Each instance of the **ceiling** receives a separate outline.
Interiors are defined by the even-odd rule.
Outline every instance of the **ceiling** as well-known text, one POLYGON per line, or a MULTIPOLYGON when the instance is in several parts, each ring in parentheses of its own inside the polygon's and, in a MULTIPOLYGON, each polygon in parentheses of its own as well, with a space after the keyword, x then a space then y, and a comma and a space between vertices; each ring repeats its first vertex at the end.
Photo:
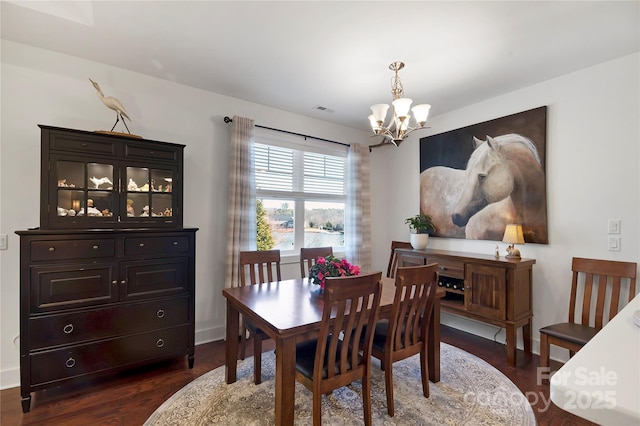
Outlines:
POLYGON ((630 1, 411 1, 297 2, 243 1, 55 1, 45 2, 1 1, 1 38, 134 71, 194 87, 355 128, 367 129, 371 104, 391 102, 389 63, 400 60, 407 64, 400 73, 406 97, 432 105, 431 116, 440 114, 640 50, 640 1, 630 1))

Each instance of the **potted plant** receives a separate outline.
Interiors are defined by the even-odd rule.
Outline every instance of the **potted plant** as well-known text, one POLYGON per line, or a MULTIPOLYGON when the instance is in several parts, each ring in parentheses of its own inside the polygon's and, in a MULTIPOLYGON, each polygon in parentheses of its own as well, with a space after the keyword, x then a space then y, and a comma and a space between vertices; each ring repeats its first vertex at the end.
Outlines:
POLYGON ((354 265, 348 262, 347 259, 339 259, 332 255, 329 255, 325 257, 318 257, 315 264, 310 268, 309 279, 313 284, 318 284, 323 291, 325 283, 325 278, 330 277, 353 276, 360 274, 360 268, 358 265, 354 265))
POLYGON ((411 244, 414 249, 425 249, 428 243, 429 234, 437 229, 436 228, 432 221, 432 218, 428 215, 420 213, 420 214, 410 217, 405 220, 405 224, 408 224, 411 232, 410 237, 411 244))

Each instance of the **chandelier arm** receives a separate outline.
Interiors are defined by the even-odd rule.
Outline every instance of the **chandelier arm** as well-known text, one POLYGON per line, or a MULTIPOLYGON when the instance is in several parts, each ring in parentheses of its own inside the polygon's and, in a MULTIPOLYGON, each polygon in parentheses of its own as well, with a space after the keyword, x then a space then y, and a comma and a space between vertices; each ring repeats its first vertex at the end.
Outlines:
POLYGON ((409 127, 405 130, 399 132, 396 136, 389 128, 385 127, 380 128, 379 133, 372 135, 372 137, 379 136, 383 136, 383 141, 378 144, 369 146, 370 148, 390 144, 397 146, 411 133, 417 130, 431 128, 426 126, 422 127, 409 127))
MULTIPOLYGON (((369 152, 371 152, 373 148, 375 148, 390 144, 389 139, 385 138, 383 138, 383 140, 377 144, 369 145, 369 152)), ((374 136, 378 136, 376 135, 372 135, 372 137, 374 136)))
POLYGON ((402 134, 401 132, 401 139, 399 140, 404 140, 408 135, 416 130, 418 130, 430 128, 431 127, 421 127, 417 126, 419 127, 410 127, 406 129, 402 134))
POLYGON ((390 130, 390 128, 388 127, 382 127, 381 130, 381 132, 377 134, 391 140, 393 140, 395 136, 394 135, 390 130))

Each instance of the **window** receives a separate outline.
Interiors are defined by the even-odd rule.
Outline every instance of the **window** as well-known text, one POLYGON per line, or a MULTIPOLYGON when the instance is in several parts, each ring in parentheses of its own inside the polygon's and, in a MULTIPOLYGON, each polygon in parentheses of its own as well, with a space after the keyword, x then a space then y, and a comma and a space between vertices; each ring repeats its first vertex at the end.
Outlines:
POLYGON ((254 157, 257 206, 257 235, 258 249, 279 249, 283 252, 297 253, 301 247, 332 246, 336 252, 344 248, 344 236, 346 193, 345 175, 347 151, 345 147, 334 144, 303 140, 286 135, 276 137, 256 132, 256 142, 254 146, 254 157))

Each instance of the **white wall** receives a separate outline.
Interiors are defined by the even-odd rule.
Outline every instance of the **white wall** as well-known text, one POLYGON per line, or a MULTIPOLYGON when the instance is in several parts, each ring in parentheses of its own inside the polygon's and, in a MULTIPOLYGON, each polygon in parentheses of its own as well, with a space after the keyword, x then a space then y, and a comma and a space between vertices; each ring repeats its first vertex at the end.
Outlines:
MULTIPOLYGON (((379 148, 372 153, 372 223, 387 223, 373 229, 373 267, 381 269, 386 267, 390 240, 408 240, 408 230, 404 224, 404 218, 417 214, 419 207, 419 138, 447 131, 541 106, 548 105, 547 128, 547 186, 549 245, 529 244, 520 247, 523 257, 535 258, 533 294, 534 317, 533 322, 534 352, 538 351, 539 328, 552 323, 566 321, 569 294, 571 258, 575 256, 639 262, 640 232, 640 174, 640 55, 634 54, 557 78, 430 119, 431 129, 414 133, 398 148, 389 147, 379 148), (608 251, 608 219, 622 219, 621 252, 608 251)), ((499 242, 430 238, 429 247, 479 253, 493 254, 497 243, 504 253, 506 245, 499 242)), ((492 339, 499 328, 444 314, 443 322, 467 329, 492 339)), ((552 350, 552 357, 566 359, 566 351, 552 350)), ((497 341, 504 342, 503 330, 497 337, 497 341)))
MULTIPOLYGON (((86 130, 110 129, 115 120, 115 114, 102 105, 88 79, 97 81, 107 96, 115 96, 122 101, 133 121, 129 126, 132 132, 151 139, 185 144, 185 226, 201 228, 196 235, 196 344, 224 337, 224 303, 221 293, 223 287, 226 250, 228 166, 230 125, 223 123, 223 117, 236 115, 253 118, 257 124, 348 143, 369 142, 369 135, 364 132, 154 78, 93 62, 2 40, 1 92, 0 199, 0 233, 9 234, 9 250, 0 252, 0 388, 19 385, 19 341, 15 340, 19 333, 19 238, 13 231, 39 226, 40 133, 39 124, 86 130)), ((300 272, 296 264, 283 267, 283 274, 290 279, 300 272)))

